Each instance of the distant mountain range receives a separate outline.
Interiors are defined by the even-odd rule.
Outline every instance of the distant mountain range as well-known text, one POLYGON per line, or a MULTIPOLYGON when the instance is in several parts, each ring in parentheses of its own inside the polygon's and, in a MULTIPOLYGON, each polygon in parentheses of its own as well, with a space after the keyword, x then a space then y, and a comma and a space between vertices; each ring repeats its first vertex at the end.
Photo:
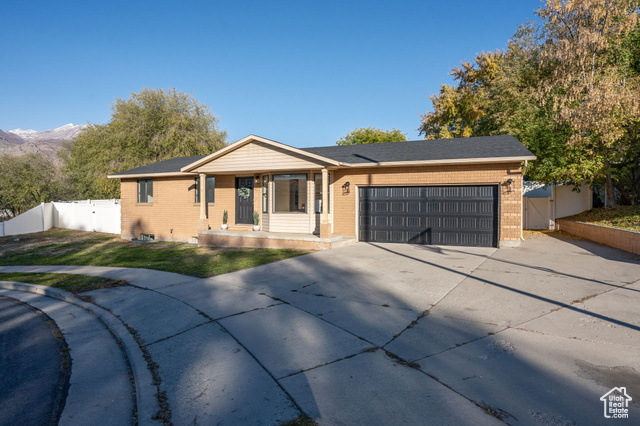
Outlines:
POLYGON ((0 155, 6 154, 11 155, 22 155, 37 152, 55 157, 55 155, 64 142, 71 140, 83 130, 88 125, 80 125, 68 124, 55 129, 42 131, 16 129, 8 131, 0 130, 0 155))

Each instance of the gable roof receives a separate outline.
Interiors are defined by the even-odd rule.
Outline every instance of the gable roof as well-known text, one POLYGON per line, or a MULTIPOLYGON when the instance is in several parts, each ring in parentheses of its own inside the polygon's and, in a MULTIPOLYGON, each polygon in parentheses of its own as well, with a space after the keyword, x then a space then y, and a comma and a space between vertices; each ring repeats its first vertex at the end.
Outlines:
POLYGON ((340 163, 336 161, 311 152, 306 152, 305 150, 296 148, 285 144, 255 135, 250 135, 230 145, 188 165, 182 168, 182 171, 190 171, 195 169, 202 165, 214 160, 228 153, 238 149, 252 142, 257 142, 261 143, 290 152, 290 153, 299 155, 335 166, 340 165, 340 163))
POLYGON ((287 152, 335 167, 360 167, 408 165, 515 162, 535 160, 535 156, 514 137, 509 135, 474 137, 453 139, 423 140, 355 145, 330 146, 311 148, 297 148, 254 135, 253 134, 207 156, 199 156, 179 157, 109 175, 110 178, 122 178, 147 176, 151 177, 191 175, 193 170, 203 165, 252 142, 259 142, 287 152))
POLYGON ((425 163, 478 162, 517 161, 534 160, 535 156, 514 137, 510 135, 501 135, 452 139, 424 140, 356 145, 333 146, 313 148, 302 148, 306 151, 356 166, 366 166, 390 163, 425 163))
POLYGON ((113 174, 108 176, 111 177, 123 178, 132 176, 133 177, 139 177, 140 175, 159 176, 166 176, 185 175, 181 172, 181 168, 205 157, 204 154, 200 156, 191 156, 177 157, 128 170, 113 174))

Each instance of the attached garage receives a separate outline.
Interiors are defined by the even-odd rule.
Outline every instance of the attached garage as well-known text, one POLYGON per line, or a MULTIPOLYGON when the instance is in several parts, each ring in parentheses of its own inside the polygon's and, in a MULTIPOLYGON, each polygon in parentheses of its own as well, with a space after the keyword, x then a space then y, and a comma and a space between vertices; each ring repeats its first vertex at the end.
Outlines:
POLYGON ((498 243, 498 185, 475 185, 471 186, 435 186, 359 187, 359 241, 376 242, 409 243, 443 245, 477 246, 496 247, 498 243))

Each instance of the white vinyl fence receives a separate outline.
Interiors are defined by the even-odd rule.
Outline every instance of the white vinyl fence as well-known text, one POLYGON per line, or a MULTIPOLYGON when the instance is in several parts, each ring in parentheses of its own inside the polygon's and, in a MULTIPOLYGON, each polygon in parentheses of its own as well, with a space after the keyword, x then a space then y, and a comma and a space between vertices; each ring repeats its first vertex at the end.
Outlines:
POLYGON ((524 229, 534 230, 537 229, 547 229, 551 230, 556 228, 556 219, 569 216, 583 212, 592 208, 592 192, 588 185, 582 184, 580 192, 573 191, 573 185, 561 185, 545 186, 534 183, 529 183, 529 188, 525 188, 525 192, 523 200, 524 212, 524 229))
POLYGON ((57 202, 44 203, 16 217, 0 223, 0 236, 18 235, 45 231, 53 227, 87 231, 120 234, 121 230, 121 211, 120 200, 85 200, 81 201, 57 202))

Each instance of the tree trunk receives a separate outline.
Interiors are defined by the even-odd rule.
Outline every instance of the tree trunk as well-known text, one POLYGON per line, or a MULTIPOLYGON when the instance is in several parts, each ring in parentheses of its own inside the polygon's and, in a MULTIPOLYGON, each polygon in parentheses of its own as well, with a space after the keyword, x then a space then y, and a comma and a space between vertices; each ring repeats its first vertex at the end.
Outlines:
POLYGON ((606 184, 608 192, 609 201, 610 207, 616 207, 615 197, 614 194, 614 189, 611 172, 610 166, 610 162, 607 161, 606 164, 607 171, 606 176, 606 184))
POLYGON ((640 195, 640 156, 636 156, 633 162, 633 165, 631 169, 632 189, 631 203, 633 206, 637 206, 640 195))

